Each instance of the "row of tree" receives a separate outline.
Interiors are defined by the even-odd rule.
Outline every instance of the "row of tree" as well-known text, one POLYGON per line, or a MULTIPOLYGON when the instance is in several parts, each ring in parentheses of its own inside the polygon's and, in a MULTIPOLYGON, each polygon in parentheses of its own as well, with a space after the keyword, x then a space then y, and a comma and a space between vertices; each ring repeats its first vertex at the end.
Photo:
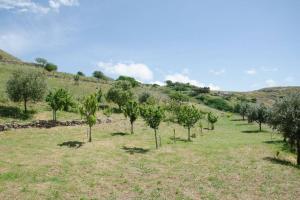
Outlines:
POLYGON ((300 165, 300 94, 291 94, 277 100, 273 106, 268 108, 263 104, 250 104, 243 102, 236 107, 239 112, 243 118, 244 121, 246 116, 249 122, 257 122, 259 125, 259 130, 262 131, 262 124, 266 123, 275 130, 282 134, 285 142, 286 142, 290 145, 291 149, 297 151, 297 164, 300 165))
MULTIPOLYGON (((104 96, 100 88, 97 92, 86 97, 77 102, 67 90, 62 88, 51 90, 46 96, 45 100, 51 108, 53 113, 53 121, 57 121, 57 112, 62 110, 67 111, 74 110, 78 110, 81 115, 89 126, 88 142, 92 140, 91 131, 97 120, 96 113, 101 107, 101 103, 103 103, 103 96, 107 100, 105 101, 115 103, 118 107, 117 112, 123 113, 126 118, 128 118, 131 126, 131 133, 134 134, 134 123, 140 116, 143 118, 147 125, 154 129, 156 148, 158 147, 157 131, 161 122, 163 121, 170 121, 181 125, 189 130, 187 140, 191 141, 190 131, 198 121, 202 125, 199 121, 207 115, 207 119, 213 130, 218 118, 212 113, 205 113, 201 111, 194 106, 186 103, 184 98, 180 98, 180 95, 174 95, 172 99, 164 104, 159 104, 157 100, 148 93, 143 93, 136 102, 132 91, 132 87, 136 87, 136 83, 124 77, 116 81, 106 94, 104 96)), ((41 72, 20 70, 14 72, 11 78, 7 83, 7 93, 11 100, 17 102, 23 101, 24 103, 25 112, 27 112, 27 105, 28 101, 41 101, 46 93, 47 87, 44 76, 41 72)), ((112 108, 106 106, 103 109, 103 113, 108 116, 111 114, 112 108)))

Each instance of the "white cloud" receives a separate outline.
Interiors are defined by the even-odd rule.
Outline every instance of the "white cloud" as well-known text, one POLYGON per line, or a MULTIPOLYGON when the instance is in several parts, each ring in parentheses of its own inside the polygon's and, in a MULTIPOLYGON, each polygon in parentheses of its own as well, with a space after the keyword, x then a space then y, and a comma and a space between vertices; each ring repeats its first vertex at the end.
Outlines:
MULTIPOLYGON (((199 81, 189 78, 187 75, 179 73, 174 73, 176 74, 170 74, 166 76, 165 75, 165 80, 169 80, 173 82, 187 83, 191 83, 189 84, 194 85, 200 87, 204 87, 207 86, 203 83, 200 83, 199 81)), ((208 84, 207 87, 210 87, 211 90, 220 90, 220 87, 213 84, 208 84)))
POLYGON ((34 13, 45 14, 49 12, 50 10, 54 10, 59 11, 60 6, 75 6, 79 5, 79 1, 77 0, 50 0, 48 1, 48 5, 42 5, 33 1, 34 0, 0 0, 0 9, 9 10, 20 12, 29 12, 34 13))
POLYGON ((211 83, 207 85, 209 86, 208 87, 212 90, 220 90, 222 89, 218 86, 211 83))
POLYGON ((209 71, 211 73, 217 76, 220 75, 224 74, 226 71, 225 69, 215 70, 213 69, 209 71))
POLYGON ((248 69, 250 70, 246 70, 245 72, 250 75, 255 75, 257 73, 256 69, 248 69))
POLYGON ((204 84, 201 83, 196 80, 190 79, 187 75, 178 73, 174 73, 176 74, 172 74, 165 76, 165 80, 169 80, 173 82, 188 83, 189 83, 196 86, 203 87, 204 87, 204 84))
POLYGON ((78 6, 79 4, 78 0, 49 0, 49 6, 54 9, 57 10, 62 6, 78 6))
POLYGON ((147 65, 140 63, 116 63, 116 64, 109 62, 99 62, 97 65, 103 72, 112 75, 121 75, 130 76, 142 81, 151 81, 153 78, 153 73, 149 68, 147 65))
POLYGON ((273 87, 277 85, 276 81, 272 80, 273 79, 269 79, 265 81, 266 85, 269 87, 273 87))
POLYGON ((151 84, 156 84, 162 86, 167 85, 163 82, 159 81, 153 81, 155 82, 151 82, 151 84))

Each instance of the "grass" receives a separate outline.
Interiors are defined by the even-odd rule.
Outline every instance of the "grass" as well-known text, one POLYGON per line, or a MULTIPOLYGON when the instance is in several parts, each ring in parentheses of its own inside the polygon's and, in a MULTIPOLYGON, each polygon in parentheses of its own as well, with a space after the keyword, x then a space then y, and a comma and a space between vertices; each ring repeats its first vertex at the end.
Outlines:
POLYGON ((99 124, 93 128, 93 143, 86 143, 86 126, 70 127, 58 127, 50 129, 31 129, 10 131, 0 134, 0 199, 297 199, 300 195, 300 171, 295 165, 295 156, 282 148, 281 138, 277 135, 272 135, 266 127, 263 133, 255 133, 258 127, 243 121, 234 121, 226 116, 221 117, 214 131, 204 131, 201 135, 199 130, 195 129, 192 131, 198 136, 191 142, 184 142, 187 136, 187 131, 181 127, 163 123, 159 130, 162 140, 162 146, 159 150, 155 150, 154 135, 153 131, 144 125, 143 121, 139 120, 135 125, 135 134, 131 135, 129 123, 122 115, 113 115, 111 124, 99 124), (177 128, 176 137, 182 138, 173 143, 173 127, 177 128), (275 157, 277 151, 281 151, 279 157, 275 157))

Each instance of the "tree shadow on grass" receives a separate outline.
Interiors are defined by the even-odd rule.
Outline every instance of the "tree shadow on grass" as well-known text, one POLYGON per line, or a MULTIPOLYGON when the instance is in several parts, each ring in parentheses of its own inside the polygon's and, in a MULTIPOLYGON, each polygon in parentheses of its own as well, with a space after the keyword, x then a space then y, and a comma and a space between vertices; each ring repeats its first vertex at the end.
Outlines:
POLYGON ((76 141, 66 141, 68 142, 64 142, 60 144, 57 145, 62 147, 63 146, 65 146, 71 148, 79 148, 83 146, 84 142, 76 141))
POLYGON ((250 124, 248 123, 245 123, 241 124, 236 124, 236 126, 246 126, 250 124))
POLYGON ((232 119, 229 121, 245 121, 247 120, 239 119, 232 119))
POLYGON ((6 117, 11 118, 24 120, 32 118, 33 114, 37 113, 36 112, 32 110, 27 111, 27 113, 24 112, 24 111, 17 107, 9 106, 4 106, 0 105, 0 116, 2 117, 6 117))
POLYGON ((122 149, 126 152, 132 154, 138 153, 140 154, 144 154, 150 151, 149 149, 140 148, 136 147, 129 147, 123 146, 122 149))
POLYGON ((129 133, 121 132, 115 132, 110 134, 112 135, 110 136, 124 136, 129 135, 129 133))
POLYGON ((264 133, 268 131, 262 130, 263 131, 257 130, 244 130, 246 131, 242 131, 242 133, 264 133))
POLYGON ((266 157, 262 159, 265 160, 275 164, 278 164, 288 166, 294 167, 300 169, 300 166, 295 164, 290 161, 286 160, 273 157, 266 157))
MULTIPOLYGON (((175 141, 178 142, 176 141, 185 142, 192 142, 190 141, 189 141, 186 139, 178 137, 175 137, 175 141)), ((174 141, 174 137, 170 137, 169 139, 173 141, 174 141)))

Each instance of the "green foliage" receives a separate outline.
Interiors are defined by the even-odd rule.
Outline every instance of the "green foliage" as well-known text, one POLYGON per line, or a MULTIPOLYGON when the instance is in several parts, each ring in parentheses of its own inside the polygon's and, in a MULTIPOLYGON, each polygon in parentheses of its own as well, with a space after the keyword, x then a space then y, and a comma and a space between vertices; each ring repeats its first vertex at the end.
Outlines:
POLYGON ((117 81, 114 85, 114 86, 110 88, 106 96, 106 98, 108 102, 112 102, 118 105, 119 109, 120 110, 121 110, 123 106, 133 98, 133 94, 130 90, 131 86, 128 86, 128 82, 126 81, 117 81))
POLYGON ((112 113, 112 109, 109 107, 108 107, 103 110, 103 114, 108 118, 111 117, 112 113))
POLYGON ((273 128, 278 130, 279 131, 283 134, 284 138, 288 138, 291 146, 293 149, 294 144, 296 143, 298 155, 297 158, 297 164, 300 165, 300 95, 298 94, 292 94, 288 96, 283 98, 284 99, 277 100, 270 113, 269 119, 269 123, 273 128))
POLYGON ((70 107, 71 107, 74 105, 72 97, 67 90, 66 90, 62 88, 52 91, 50 91, 46 98, 46 101, 51 108, 52 108, 53 114, 53 121, 56 121, 56 112, 59 110, 63 110, 68 111, 70 107))
POLYGON ((250 106, 249 105, 248 103, 244 102, 243 101, 240 105, 239 114, 240 112, 240 114, 243 118, 243 120, 245 120, 245 116, 246 116, 250 106))
POLYGON ((149 92, 143 92, 139 97, 138 99, 140 104, 146 103, 151 96, 149 92))
POLYGON ((55 71, 57 71, 58 68, 57 65, 56 65, 52 63, 47 63, 44 68, 48 71, 50 72, 55 71))
POLYGON ((107 80, 107 78, 104 74, 103 72, 99 71, 94 71, 93 73, 93 77, 97 78, 98 79, 107 80))
POLYGON ((268 118, 268 111, 265 105, 263 104, 259 104, 261 105, 254 105, 250 106, 247 113, 248 121, 251 122, 257 122, 259 125, 259 130, 261 131, 262 129, 261 124, 267 122, 268 118))
POLYGON ((126 103, 122 110, 123 110, 124 116, 127 118, 128 117, 130 121, 131 127, 131 134, 133 134, 134 133, 133 128, 133 124, 137 119, 139 115, 139 107, 137 102, 133 101, 130 101, 126 103))
POLYGON ((47 65, 48 61, 44 58, 36 58, 35 60, 37 64, 43 67, 45 67, 47 65))
POLYGON ((181 102, 185 102, 189 101, 189 97, 186 95, 179 92, 171 92, 169 95, 170 99, 174 101, 181 102))
POLYGON ((160 106, 150 105, 144 105, 140 110, 141 115, 145 121, 148 126, 150 126, 150 128, 154 129, 155 135, 156 148, 158 148, 157 133, 157 131, 161 122, 162 122, 165 116, 164 111, 160 106))
POLYGON ((76 76, 75 74, 73 78, 74 80, 76 85, 79 85, 80 76, 76 74, 76 76))
POLYGON ((119 76, 117 80, 118 81, 122 80, 125 81, 129 81, 127 82, 131 83, 132 88, 133 87, 136 87, 140 85, 140 83, 133 78, 132 77, 124 76, 119 76))
POLYGON ((202 115, 200 111, 194 106, 188 105, 184 105, 180 106, 177 113, 178 123, 182 125, 183 126, 188 129, 188 141, 191 141, 190 134, 190 129, 201 119, 202 115))
POLYGON ((83 101, 79 109, 81 115, 86 121, 89 126, 89 130, 88 141, 90 142, 92 141, 91 132, 91 127, 96 124, 97 119, 96 116, 96 112, 98 108, 98 104, 99 104, 97 99, 97 95, 96 94, 92 94, 88 96, 83 100, 83 101))
POLYGON ((204 96, 204 95, 202 96, 203 100, 202 100, 204 104, 209 106, 210 107, 223 111, 231 112, 233 109, 233 108, 228 101, 220 97, 214 97, 204 96))
POLYGON ((98 89, 97 94, 96 92, 96 97, 99 104, 102 102, 103 93, 101 89, 98 89))
POLYGON ((81 76, 85 76, 85 74, 83 72, 79 71, 78 70, 77 75, 81 76))
POLYGON ((18 70, 13 72, 12 77, 8 80, 7 85, 7 89, 6 89, 9 97, 12 101, 17 102, 23 101, 24 102, 24 106, 25 114, 27 111, 27 102, 30 101, 38 101, 42 100, 46 91, 47 87, 45 80, 45 77, 40 73, 36 71, 32 70, 18 70))
POLYGON ((207 119, 211 126, 211 129, 214 130, 214 125, 218 120, 218 116, 215 115, 211 112, 209 112, 207 116, 207 119))

